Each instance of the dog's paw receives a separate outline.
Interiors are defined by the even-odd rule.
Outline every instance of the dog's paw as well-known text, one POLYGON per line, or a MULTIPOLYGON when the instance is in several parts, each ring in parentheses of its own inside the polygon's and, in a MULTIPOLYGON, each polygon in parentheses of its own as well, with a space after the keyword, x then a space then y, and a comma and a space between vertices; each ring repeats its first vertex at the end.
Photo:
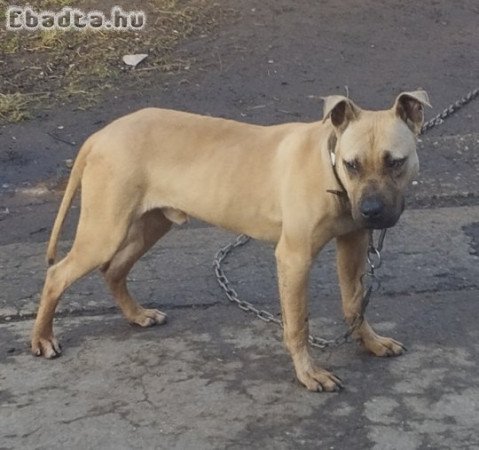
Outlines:
POLYGON ((36 336, 32 338, 31 347, 32 353, 36 356, 43 356, 48 359, 52 359, 60 356, 62 351, 61 346, 56 338, 53 335, 45 338, 36 336))
POLYGON ((319 368, 310 368, 306 370, 296 370, 296 374, 299 382, 305 386, 308 390, 316 392, 336 392, 342 389, 343 387, 341 379, 329 371, 319 368))
POLYGON ((167 315, 164 313, 156 309, 141 309, 135 316, 129 319, 130 322, 136 325, 143 327, 149 327, 155 325, 159 325, 163 324, 167 322, 167 315))
POLYGON ((362 343, 367 350, 376 356, 383 357, 398 356, 402 354, 407 350, 403 344, 391 338, 380 336, 376 334, 373 336, 369 337, 366 339, 362 338, 362 343))

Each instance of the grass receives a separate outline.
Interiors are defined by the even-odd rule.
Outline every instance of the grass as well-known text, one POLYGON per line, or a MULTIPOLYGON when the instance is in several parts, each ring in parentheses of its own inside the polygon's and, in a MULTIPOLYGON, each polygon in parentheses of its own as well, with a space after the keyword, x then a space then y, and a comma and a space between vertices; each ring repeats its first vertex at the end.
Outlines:
POLYGON ((144 10, 147 16, 147 23, 144 29, 139 31, 78 31, 74 30, 22 31, 7 31, 4 26, 7 0, 0 0, 0 19, 2 23, 0 30, 0 122, 13 122, 28 118, 27 109, 54 107, 60 103, 73 102, 81 108, 88 108, 100 97, 102 92, 122 86, 134 86, 151 82, 156 72, 169 72, 181 70, 190 65, 189 61, 174 60, 173 51, 180 41, 194 34, 206 34, 215 26, 221 13, 219 5, 211 0, 154 0, 138 1, 106 0, 100 4, 92 0, 37 0, 34 7, 36 11, 46 10, 59 11, 65 6, 71 6, 86 11, 100 9, 108 16, 111 7, 118 4, 125 10, 144 10), (122 61, 122 55, 147 52, 148 58, 136 69, 128 68, 122 61))
POLYGON ((29 101, 27 97, 17 92, 13 94, 0 94, 0 120, 4 122, 18 122, 28 118, 27 107, 29 101))

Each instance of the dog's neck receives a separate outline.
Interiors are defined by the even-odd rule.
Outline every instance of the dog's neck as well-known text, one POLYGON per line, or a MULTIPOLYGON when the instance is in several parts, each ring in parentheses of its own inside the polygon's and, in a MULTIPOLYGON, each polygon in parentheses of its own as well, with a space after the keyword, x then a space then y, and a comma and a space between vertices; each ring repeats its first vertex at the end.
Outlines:
POLYGON ((333 131, 328 138, 328 149, 330 156, 331 164, 333 173, 340 188, 340 190, 332 190, 328 189, 327 192, 338 196, 342 199, 349 200, 347 192, 337 172, 336 166, 337 160, 336 152, 337 136, 333 131))

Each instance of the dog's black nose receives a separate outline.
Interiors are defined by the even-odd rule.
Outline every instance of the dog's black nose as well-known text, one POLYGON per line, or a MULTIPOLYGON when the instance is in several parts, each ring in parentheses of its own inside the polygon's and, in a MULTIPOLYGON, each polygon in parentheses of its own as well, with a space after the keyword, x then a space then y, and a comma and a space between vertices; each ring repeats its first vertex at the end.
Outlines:
POLYGON ((378 219, 384 213, 385 206, 383 202, 380 198, 376 197, 367 197, 361 202, 360 207, 360 212, 362 216, 366 219, 378 219))

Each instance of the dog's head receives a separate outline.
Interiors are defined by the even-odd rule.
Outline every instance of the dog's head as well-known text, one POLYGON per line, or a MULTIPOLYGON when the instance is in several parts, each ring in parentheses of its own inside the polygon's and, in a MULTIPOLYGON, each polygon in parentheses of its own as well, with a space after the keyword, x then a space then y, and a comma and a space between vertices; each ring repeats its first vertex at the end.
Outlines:
POLYGON ((382 111, 364 111, 348 98, 341 96, 325 97, 324 117, 323 121, 330 119, 334 130, 330 138, 330 146, 334 156, 336 172, 346 191, 351 204, 353 220, 361 226, 368 228, 387 228, 396 224, 404 208, 404 192, 418 171, 419 165, 416 149, 416 137, 420 132, 423 122, 423 105, 430 106, 426 91, 418 90, 413 92, 404 92, 397 97, 391 109, 382 111))

